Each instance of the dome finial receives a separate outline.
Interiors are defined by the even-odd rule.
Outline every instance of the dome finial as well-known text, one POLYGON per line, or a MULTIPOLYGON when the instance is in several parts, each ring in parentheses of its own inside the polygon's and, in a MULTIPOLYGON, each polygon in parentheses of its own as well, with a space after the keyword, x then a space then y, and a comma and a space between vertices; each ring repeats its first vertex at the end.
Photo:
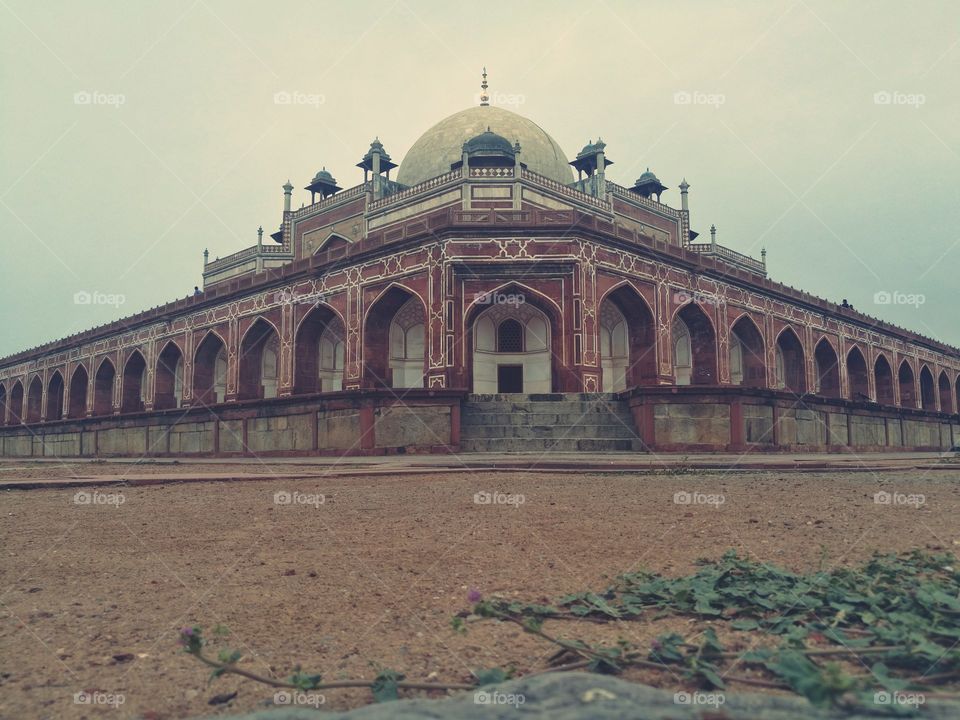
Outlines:
POLYGON ((487 93, 488 86, 487 79, 487 72, 484 66, 482 74, 481 92, 480 99, 480 106, 489 106, 489 97, 487 93))

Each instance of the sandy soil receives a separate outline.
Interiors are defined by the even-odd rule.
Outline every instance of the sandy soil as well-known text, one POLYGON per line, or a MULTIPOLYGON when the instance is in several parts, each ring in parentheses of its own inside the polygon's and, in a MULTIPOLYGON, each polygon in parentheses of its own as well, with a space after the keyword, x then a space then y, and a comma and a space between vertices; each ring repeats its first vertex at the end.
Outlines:
MULTIPOLYGON (((207 684, 207 670, 175 646, 180 626, 225 624, 233 633, 230 644, 245 653, 244 668, 285 678, 297 662, 329 679, 374 678, 377 665, 400 670, 412 680, 466 681, 472 669, 513 665, 521 671, 540 669, 553 649, 511 627, 484 623, 459 636, 450 629, 450 617, 466 607, 469 587, 534 600, 606 585, 618 573, 643 568, 677 575, 692 571, 696 558, 718 558, 727 548, 798 570, 858 562, 875 550, 955 550, 960 537, 955 520, 960 509, 960 471, 833 474, 536 475, 490 473, 230 483, 218 482, 140 487, 103 487, 93 503, 75 504, 76 489, 7 490, 2 493, 0 581, 0 718, 170 718, 256 709, 273 698, 273 689, 232 676, 207 684), (74 703, 74 694, 83 689, 123 695, 124 703, 116 710, 74 703), (877 505, 872 495, 881 489, 925 495, 922 507, 877 505), (674 493, 699 491, 724 495, 722 506, 675 504, 674 493), (476 492, 523 494, 522 505, 475 504, 476 492), (277 491, 325 495, 324 504, 275 504, 277 491), (238 691, 230 704, 210 707, 210 697, 238 691), (101 504, 122 492, 123 504, 101 504)), ((557 623, 565 636, 591 638, 613 634, 641 643, 686 621, 669 620, 655 626, 601 628, 592 624, 557 623)), ((367 690, 327 690, 326 708, 352 707, 370 701, 367 690)), ((634 677, 664 685, 676 684, 668 675, 651 673, 634 677)))

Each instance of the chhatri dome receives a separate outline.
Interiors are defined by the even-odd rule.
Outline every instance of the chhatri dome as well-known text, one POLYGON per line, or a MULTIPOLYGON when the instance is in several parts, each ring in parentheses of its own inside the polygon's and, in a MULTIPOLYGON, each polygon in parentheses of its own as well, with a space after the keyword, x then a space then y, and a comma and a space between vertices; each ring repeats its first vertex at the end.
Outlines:
POLYGON ((516 113, 487 104, 485 72, 480 106, 461 111, 444 119, 425 132, 413 145, 400 165, 397 181, 405 185, 415 185, 450 171, 452 165, 462 159, 464 144, 489 130, 513 143, 519 141, 521 161, 529 170, 566 185, 574 182, 575 178, 566 155, 555 140, 536 123, 516 113))

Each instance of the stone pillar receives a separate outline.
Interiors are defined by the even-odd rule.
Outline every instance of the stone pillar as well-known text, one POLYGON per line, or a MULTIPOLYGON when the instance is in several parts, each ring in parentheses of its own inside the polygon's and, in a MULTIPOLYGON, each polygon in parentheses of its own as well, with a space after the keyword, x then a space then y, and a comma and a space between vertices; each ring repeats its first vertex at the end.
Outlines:
POLYGON ((239 378, 239 325, 237 317, 234 315, 229 320, 227 346, 227 374, 225 396, 225 401, 230 402, 237 401, 239 378))
POLYGON ((293 394, 294 329, 295 325, 294 303, 286 302, 281 305, 280 340, 279 368, 278 397, 287 397, 293 394))
POLYGON ((287 213, 291 211, 292 193, 293 187, 288 178, 287 183, 283 186, 284 194, 284 213, 287 213))
POLYGON ((675 380, 672 362, 672 312, 670 287, 664 281, 658 281, 656 288, 656 303, 654 309, 654 317, 656 329, 656 350, 658 373, 658 380, 660 384, 674 384, 675 380))

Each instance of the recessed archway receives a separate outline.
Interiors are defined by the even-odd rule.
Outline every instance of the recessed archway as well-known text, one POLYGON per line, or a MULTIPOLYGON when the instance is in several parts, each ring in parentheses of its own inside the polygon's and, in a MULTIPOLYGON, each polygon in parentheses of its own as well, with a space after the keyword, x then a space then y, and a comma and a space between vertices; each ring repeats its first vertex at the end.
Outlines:
POLYGON ((279 336, 274 326, 262 318, 257 318, 244 335, 240 345, 238 399, 267 399, 277 397, 279 385, 279 336))
POLYGON ((343 324, 336 312, 327 306, 318 304, 302 319, 296 335, 294 357, 294 392, 298 394, 337 391, 342 390, 345 347, 345 334, 343 324))
POLYGON ((43 384, 39 375, 35 375, 29 385, 27 395, 26 420, 27 423, 39 422, 41 418, 42 408, 43 384))
POLYGON ((816 393, 823 396, 837 398, 841 397, 839 361, 836 351, 826 338, 822 338, 816 347, 814 357, 816 369, 816 393))
POLYGON ((888 361, 885 356, 881 354, 876 358, 874 369, 877 402, 886 405, 895 405, 894 383, 892 369, 888 361))
POLYGON ((146 361, 141 353, 135 350, 129 357, 124 366, 121 389, 121 412, 139 412, 144 410, 146 385, 147 369, 146 361))
POLYGON ((927 365, 923 365, 919 374, 921 397, 921 408, 928 411, 936 411, 936 396, 935 385, 932 373, 927 365))
POLYGON ((799 395, 805 394, 806 390, 805 358, 802 344, 792 328, 787 327, 781 333, 777 340, 776 347, 776 373, 777 387, 799 395))
POLYGON ((88 385, 89 382, 86 368, 82 365, 77 365, 71 378, 68 417, 72 419, 82 418, 86 416, 88 385))
POLYGON ((956 411, 953 402, 951 385, 948 377, 945 371, 941 371, 938 381, 938 389, 941 411, 945 413, 952 413, 956 411))
POLYGON ((672 327, 674 370, 676 385, 711 385, 717 383, 717 360, 716 339, 712 323, 702 309, 694 304, 688 304, 679 310, 675 315, 672 327))
POLYGON ((20 424, 23 422, 24 410, 24 389, 22 384, 18 379, 11 388, 8 401, 9 405, 9 420, 8 424, 20 424))
POLYGON ((917 401, 915 387, 914 374, 912 369, 907 360, 903 360, 898 370, 898 381, 900 397, 900 406, 907 408, 917 408, 917 401))
POLYGON ((655 384, 657 380, 655 326, 653 315, 646 302, 632 286, 620 285, 605 296, 600 305, 599 322, 599 344, 603 391, 614 392, 641 385, 655 384))
POLYGON ((227 371, 227 355, 225 343, 220 336, 213 332, 208 332, 197 348, 194 357, 193 382, 193 391, 194 403, 200 405, 208 405, 225 402, 227 371))
POLYGON ((393 286, 382 294, 371 306, 365 320, 363 342, 363 376, 365 384, 372 387, 419 388, 424 386, 425 370, 425 313, 422 301, 410 292, 398 286, 393 286))
POLYGON ((116 372, 115 368, 111 360, 105 359, 100 365, 96 373, 94 383, 94 415, 108 415, 113 413, 113 395, 115 382, 116 372))
POLYGON ((59 420, 63 417, 65 390, 65 384, 62 375, 58 369, 53 374, 48 382, 47 396, 45 417, 46 421, 54 421, 59 420))
POLYGON ((848 399, 855 401, 870 401, 868 371, 866 361, 861 351, 856 347, 854 347, 848 352, 847 359, 848 399))
POLYGON ((6 386, 4 383, 0 383, 0 425, 4 425, 7 421, 7 413, 8 402, 6 386))
POLYGON ((730 362, 731 382, 736 385, 741 385, 751 387, 763 387, 767 386, 764 342, 763 337, 756 325, 749 317, 743 316, 731 326, 730 347, 730 362))
POLYGON ((493 304, 477 315, 473 323, 473 355, 472 368, 474 393, 483 394, 510 393, 550 393, 553 385, 551 354, 551 329, 550 318, 538 308, 525 302, 521 304, 493 304))
POLYGON ((184 367, 183 353, 175 342, 169 341, 158 356, 155 379, 154 408, 158 410, 178 408, 182 405, 183 393, 184 367))

